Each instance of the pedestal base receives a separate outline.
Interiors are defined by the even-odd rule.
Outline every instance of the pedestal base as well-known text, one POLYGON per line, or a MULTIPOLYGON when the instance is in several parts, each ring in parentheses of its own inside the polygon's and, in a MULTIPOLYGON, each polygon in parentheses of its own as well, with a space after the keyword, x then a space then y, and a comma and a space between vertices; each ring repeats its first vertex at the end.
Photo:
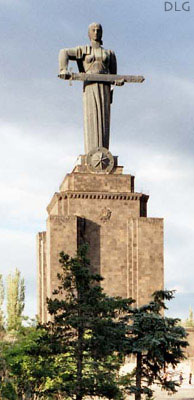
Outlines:
POLYGON ((159 218, 147 218, 147 207, 148 195, 134 192, 134 176, 122 174, 122 168, 116 165, 110 174, 94 174, 87 171, 83 161, 77 165, 72 172, 66 176, 60 187, 60 192, 55 193, 47 209, 49 215, 47 222, 47 231, 38 234, 39 301, 39 315, 42 322, 47 321, 46 298, 51 297, 53 290, 58 286, 57 274, 60 270, 59 261, 59 254, 62 250, 74 257, 79 245, 84 241, 89 242, 89 257, 91 261, 91 268, 102 275, 104 279, 102 283, 106 293, 112 296, 133 297, 139 305, 145 304, 155 290, 163 289, 163 220, 159 218))

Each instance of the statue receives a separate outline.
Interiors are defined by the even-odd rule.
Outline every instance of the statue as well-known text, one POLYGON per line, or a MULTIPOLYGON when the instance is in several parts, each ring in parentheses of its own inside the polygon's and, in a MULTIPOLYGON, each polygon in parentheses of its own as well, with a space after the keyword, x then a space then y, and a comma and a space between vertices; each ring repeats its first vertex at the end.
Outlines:
POLYGON ((83 88, 84 126, 84 131, 85 153, 88 154, 95 149, 104 148, 109 150, 110 122, 110 108, 112 101, 112 95, 111 84, 122 85, 126 82, 143 82, 144 79, 141 75, 136 77, 127 75, 123 76, 117 75, 117 67, 116 56, 112 50, 107 50, 102 47, 102 26, 97 23, 93 23, 89 26, 88 33, 90 40, 90 45, 80 46, 73 48, 67 48, 60 50, 59 57, 59 65, 60 69, 59 78, 66 79, 80 80, 84 81, 83 88), (68 64, 69 60, 77 61, 79 73, 70 73, 68 70, 68 64))
MULTIPOLYGON (((109 148, 110 116, 111 92, 111 87, 110 83, 84 82, 83 89, 84 124, 85 151, 86 155, 92 148, 101 147, 109 148)), ((68 60, 76 60, 77 62, 79 71, 91 74, 97 73, 102 74, 117 74, 116 56, 111 50, 105 50, 102 46, 102 25, 93 22, 89 27, 88 34, 91 42, 91 46, 80 46, 70 49, 64 49, 60 51, 59 59, 60 67, 60 74, 67 74, 68 60)))

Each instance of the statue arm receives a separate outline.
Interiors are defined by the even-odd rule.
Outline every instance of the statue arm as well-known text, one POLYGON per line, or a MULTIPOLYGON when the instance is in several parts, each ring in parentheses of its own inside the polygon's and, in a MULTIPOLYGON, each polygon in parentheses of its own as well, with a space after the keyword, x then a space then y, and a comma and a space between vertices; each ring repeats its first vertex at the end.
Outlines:
POLYGON ((67 73, 68 73, 68 66, 69 60, 73 60, 77 61, 76 60, 81 57, 79 57, 79 48, 77 47, 73 48, 69 48, 61 49, 59 53, 59 66, 60 74, 67 73))

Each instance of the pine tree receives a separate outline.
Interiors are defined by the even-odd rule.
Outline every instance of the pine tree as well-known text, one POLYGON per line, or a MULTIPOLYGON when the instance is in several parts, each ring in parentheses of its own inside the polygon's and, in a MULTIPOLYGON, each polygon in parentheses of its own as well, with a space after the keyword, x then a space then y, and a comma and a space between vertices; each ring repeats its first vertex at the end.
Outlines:
POLYGON ((7 327, 8 331, 13 330, 17 330, 21 327, 22 321, 22 313, 24 309, 25 304, 24 299, 25 301, 25 291, 24 280, 21 276, 20 271, 16 269, 15 274, 11 275, 11 273, 8 277, 7 282, 7 327))
POLYGON ((125 325, 119 321, 119 314, 128 309, 133 300, 129 299, 112 298, 105 295, 100 284, 102 279, 101 276, 92 274, 89 261, 86 255, 86 246, 82 246, 79 251, 77 257, 71 258, 67 255, 63 253, 60 254, 60 261, 62 268, 62 273, 58 275, 60 283, 58 288, 54 293, 57 297, 48 300, 48 310, 52 317, 52 322, 48 323, 46 328, 49 332, 50 336, 50 343, 51 347, 56 354, 55 363, 55 375, 50 382, 50 389, 47 382, 47 393, 54 393, 58 390, 64 398, 69 398, 78 400, 82 400, 85 396, 98 396, 110 399, 123 399, 122 391, 119 386, 119 371, 122 360, 119 355, 125 339, 125 325))
MULTIPOLYGON (((184 350, 188 344, 186 340, 187 333, 182 326, 177 324, 181 321, 176 318, 170 318, 163 316, 165 308, 166 310, 165 300, 171 300, 174 296, 174 291, 158 291, 153 294, 153 301, 141 307, 134 308, 132 315, 130 311, 128 318, 126 315, 125 319, 128 323, 128 330, 126 346, 126 354, 133 354, 136 359, 136 366, 134 374, 135 378, 134 384, 130 386, 128 392, 135 394, 135 400, 141 400, 141 395, 146 394, 147 398, 151 398, 153 394, 151 388, 151 384, 156 383, 173 394, 176 390, 178 383, 172 380, 167 380, 164 372, 168 366, 175 368, 184 357, 184 350)), ((127 382, 125 377, 125 383, 127 382)))

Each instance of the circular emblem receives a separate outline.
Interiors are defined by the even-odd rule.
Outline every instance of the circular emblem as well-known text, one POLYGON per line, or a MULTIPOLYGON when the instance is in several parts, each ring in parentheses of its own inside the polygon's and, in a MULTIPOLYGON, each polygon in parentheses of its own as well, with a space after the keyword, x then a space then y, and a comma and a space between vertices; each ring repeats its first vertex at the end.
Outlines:
POLYGON ((114 166, 114 159, 110 151, 107 149, 103 147, 99 147, 90 151, 87 156, 87 164, 88 168, 91 172, 102 173, 107 173, 107 174, 111 172, 114 166))

